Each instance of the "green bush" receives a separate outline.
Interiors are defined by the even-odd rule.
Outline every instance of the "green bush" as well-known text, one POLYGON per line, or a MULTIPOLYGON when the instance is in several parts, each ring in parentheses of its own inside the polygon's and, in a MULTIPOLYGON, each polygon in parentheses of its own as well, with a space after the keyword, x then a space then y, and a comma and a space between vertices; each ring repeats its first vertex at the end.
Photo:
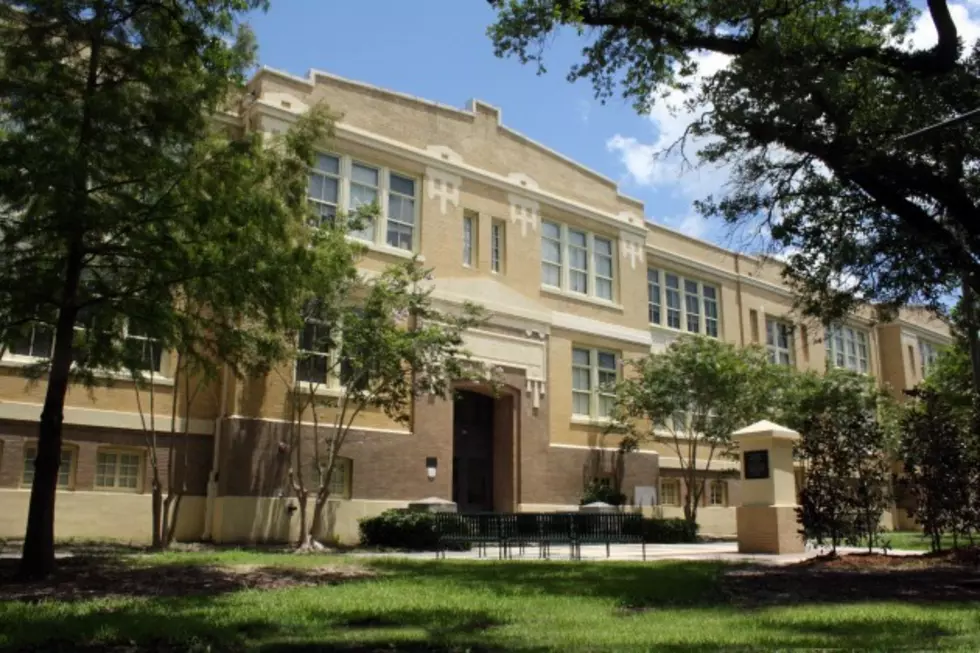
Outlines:
POLYGON ((438 534, 436 530, 435 518, 433 513, 400 509, 390 509, 374 517, 364 518, 359 521, 359 528, 361 536, 361 544, 365 546, 414 550, 433 550, 438 548, 438 534))
POLYGON ((601 502, 616 506, 623 505, 626 503, 627 499, 626 495, 620 492, 614 487, 610 485, 607 479, 593 479, 585 488, 583 497, 580 502, 581 506, 596 502, 601 502))
POLYGON ((696 543, 698 539, 698 527, 696 523, 692 524, 683 519, 653 519, 643 519, 643 538, 646 543, 696 543))

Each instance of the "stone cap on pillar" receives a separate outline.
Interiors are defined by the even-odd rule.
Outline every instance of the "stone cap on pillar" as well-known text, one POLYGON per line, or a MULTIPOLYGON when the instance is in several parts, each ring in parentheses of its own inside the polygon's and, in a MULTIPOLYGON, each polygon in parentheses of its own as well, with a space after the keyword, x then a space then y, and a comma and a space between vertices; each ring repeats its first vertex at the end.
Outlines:
POLYGON ((762 420, 738 430, 732 434, 732 438, 737 441, 745 439, 748 440, 756 438, 770 438, 774 440, 783 440, 793 442, 800 440, 800 434, 788 428, 767 420, 762 420))
POLYGON ((457 512, 457 504, 451 501, 437 497, 429 497, 424 499, 413 501, 408 504, 408 509, 412 511, 427 512, 457 512))

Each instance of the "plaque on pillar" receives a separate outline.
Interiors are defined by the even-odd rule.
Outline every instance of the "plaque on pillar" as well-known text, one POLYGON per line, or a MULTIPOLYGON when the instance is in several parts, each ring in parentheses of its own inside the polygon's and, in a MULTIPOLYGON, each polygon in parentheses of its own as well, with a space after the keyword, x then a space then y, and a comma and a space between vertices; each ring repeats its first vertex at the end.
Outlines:
POLYGON ((739 551, 743 553, 759 553, 774 554, 803 552, 804 548, 796 520, 796 503, 793 447, 800 437, 796 432, 768 421, 762 421, 733 433, 732 437, 742 451, 741 500, 736 512, 739 551))

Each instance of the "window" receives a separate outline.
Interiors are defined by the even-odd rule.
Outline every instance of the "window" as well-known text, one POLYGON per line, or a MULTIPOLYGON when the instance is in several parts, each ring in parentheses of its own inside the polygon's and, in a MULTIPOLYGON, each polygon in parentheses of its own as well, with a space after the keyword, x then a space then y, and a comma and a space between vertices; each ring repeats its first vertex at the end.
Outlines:
POLYGON ((575 347, 572 352, 572 404, 573 414, 606 418, 612 415, 615 403, 615 394, 613 387, 618 379, 618 357, 615 353, 601 350, 575 347))
POLYGON ((680 479, 661 479, 660 484, 660 505, 671 506, 680 506, 681 502, 680 495, 680 479))
POLYGON ((561 287, 562 252, 561 239, 561 226, 548 222, 542 222, 542 241, 541 246, 542 268, 542 284, 554 287, 561 287))
MULTIPOLYGON (((379 203, 380 170, 354 161, 351 166, 350 187, 348 209, 352 213, 361 207, 379 203)), ((361 228, 351 232, 354 237, 371 242, 375 242, 375 218, 367 220, 361 228)))
MULTIPOLYGON (((328 490, 330 498, 343 499, 351 499, 351 493, 352 469, 353 463, 352 459, 339 456, 334 457, 334 465, 330 478, 328 490)), ((313 479, 317 487, 319 487, 323 475, 326 471, 326 461, 313 465, 313 479)))
POLYGON ((142 455, 136 452, 113 450, 100 450, 97 454, 97 461, 95 483, 96 489, 106 489, 138 492, 141 488, 142 468, 142 455))
POLYGON ((710 482, 709 489, 709 505, 723 507, 728 505, 727 494, 727 483, 724 481, 715 480, 710 482))
POLYGON ((16 335, 7 343, 8 347, 7 354, 18 357, 47 359, 52 355, 54 340, 54 328, 46 324, 34 323, 25 333, 16 335))
POLYGON ((717 287, 692 279, 685 278, 677 274, 649 267, 647 275, 648 283, 648 315, 650 323, 688 332, 718 337, 720 332, 719 323, 719 297, 717 287))
POLYGON ((162 372, 163 351, 157 340, 148 336, 143 328, 130 322, 126 327, 126 336, 127 346, 133 347, 136 359, 140 361, 138 369, 158 373, 162 372))
POLYGON ((676 434, 687 433, 687 413, 680 411, 672 414, 671 421, 672 431, 676 434))
POLYGON ((361 207, 377 203, 380 209, 378 218, 372 219, 360 229, 351 232, 351 236, 376 245, 386 245, 397 249, 414 250, 418 185, 415 179, 388 169, 353 160, 349 157, 319 153, 309 176, 308 197, 319 219, 320 224, 333 220, 339 207, 343 206, 351 213, 361 207))
POLYGON ((770 363, 793 366, 793 327, 785 322, 766 318, 766 331, 767 335, 766 346, 770 363))
POLYGON ((681 319, 680 280, 676 275, 669 274, 665 275, 666 282, 667 326, 674 329, 680 329, 681 319))
POLYGON ((938 345, 925 340, 919 339, 918 341, 920 356, 921 376, 923 378, 927 377, 931 369, 935 364, 938 359, 940 349, 938 345))
POLYGON ((868 335, 866 331, 845 326, 830 326, 826 332, 826 344, 828 364, 833 367, 843 368, 862 373, 868 373, 869 369, 868 352, 868 335))
POLYGON ((558 223, 543 221, 541 246, 542 268, 541 281, 543 285, 605 300, 614 301, 614 252, 612 240, 558 223))
POLYGON ((718 307, 717 288, 707 285, 702 285, 702 294, 705 317, 705 334, 711 337, 717 338, 719 334, 718 318, 719 314, 718 307))
POLYGON ((476 216, 467 212, 463 218, 463 242, 462 259, 463 265, 469 267, 473 266, 475 235, 475 226, 476 216))
POLYGON ((332 222, 336 215, 339 198, 341 178, 340 173, 340 158, 324 154, 318 154, 309 178, 308 197, 318 217, 318 223, 332 222))
POLYGON ((505 253, 505 224, 499 220, 493 220, 491 227, 491 271, 495 273, 501 273, 503 269, 503 261, 505 253))
POLYGON ((389 185, 387 215, 387 244, 398 249, 413 250, 413 237, 415 225, 415 180, 393 173, 389 173, 389 185))
MULTIPOLYGON (((58 471, 58 488, 69 489, 73 486, 74 468, 74 448, 63 446, 60 453, 60 463, 58 471)), ((37 453, 37 449, 36 445, 32 444, 24 447, 24 463, 23 470, 22 485, 30 487, 34 479, 34 464, 37 453)))
POLYGON ((648 280, 648 314, 650 323, 657 324, 661 324, 661 296, 660 273, 657 269, 648 268, 647 274, 648 280))

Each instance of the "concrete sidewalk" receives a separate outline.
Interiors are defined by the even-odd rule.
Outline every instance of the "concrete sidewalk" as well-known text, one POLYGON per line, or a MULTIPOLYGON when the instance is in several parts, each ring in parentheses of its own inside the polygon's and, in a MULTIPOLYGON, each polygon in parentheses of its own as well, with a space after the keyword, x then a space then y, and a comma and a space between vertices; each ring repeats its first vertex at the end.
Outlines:
MULTIPOLYGON (((690 544, 647 544, 646 549, 646 561, 671 560, 718 560, 732 562, 748 562, 779 566, 798 562, 829 552, 827 548, 814 548, 803 553, 778 555, 740 554, 736 542, 717 542, 690 544)), ((614 544, 609 547, 609 554, 607 558, 605 545, 585 545, 581 547, 581 560, 593 562, 604 561, 643 561, 642 546, 637 544, 614 544)), ((352 556, 401 558, 430 560, 436 558, 435 552, 351 552, 352 556)), ((485 557, 480 557, 476 549, 464 552, 447 552, 444 557, 451 560, 499 560, 501 553, 497 546, 488 546, 485 557)), ((526 548, 521 556, 519 549, 510 549, 511 559, 530 560, 539 559, 539 549, 535 545, 526 548)), ((570 560, 570 547, 553 545, 550 552, 550 560, 570 560)), ((909 556, 922 555, 921 551, 889 550, 888 555, 909 556)), ((838 552, 842 554, 864 552, 867 548, 839 547, 838 552)), ((879 548, 876 553, 883 553, 879 548)))

